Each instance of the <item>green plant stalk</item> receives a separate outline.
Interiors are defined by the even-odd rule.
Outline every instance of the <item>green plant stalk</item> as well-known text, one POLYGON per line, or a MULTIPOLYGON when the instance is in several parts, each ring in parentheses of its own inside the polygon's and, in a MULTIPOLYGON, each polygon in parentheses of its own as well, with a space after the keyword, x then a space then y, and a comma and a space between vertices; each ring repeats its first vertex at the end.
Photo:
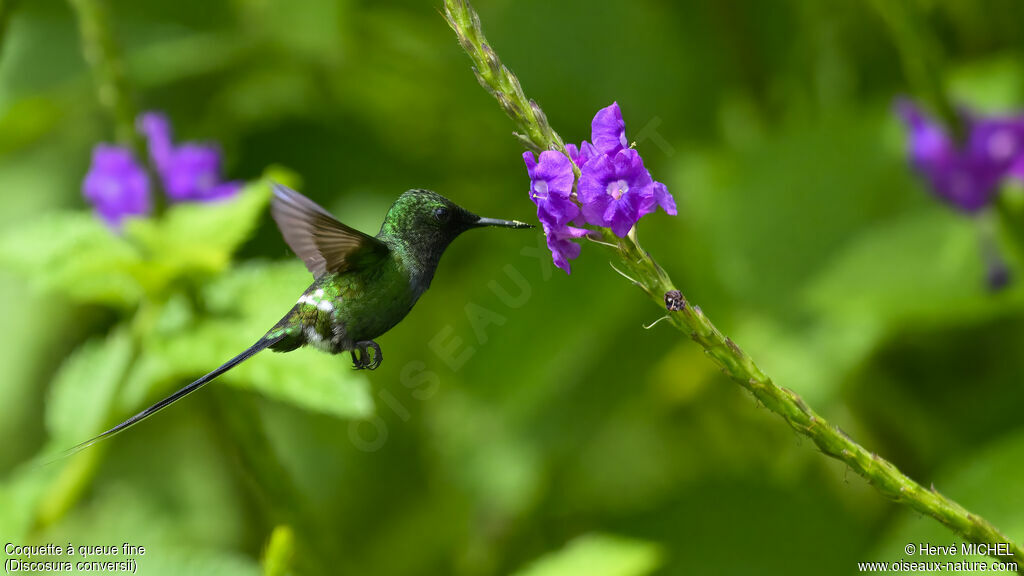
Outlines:
POLYGON ((132 148, 138 151, 140 143, 134 124, 137 111, 133 102, 116 41, 114 39, 107 6, 105 0, 68 0, 77 14, 83 52, 86 60, 92 71, 97 88, 99 101, 111 117, 115 127, 115 138, 118 143, 132 148))
MULTIPOLYGON (((669 307, 668 318, 676 328, 689 335, 728 376, 750 392, 768 409, 781 417, 797 432, 811 439, 823 453, 846 464, 888 498, 934 518, 968 541, 976 543, 1006 543, 1019 568, 1018 572, 1024 575, 1024 548, 1009 539, 984 518, 972 513, 934 489, 927 489, 905 475, 891 463, 866 449, 814 411, 793 391, 775 384, 738 345, 722 334, 699 308, 689 305, 678 291, 667 274, 639 244, 634 230, 625 238, 619 239, 606 229, 602 229, 604 242, 613 248, 623 267, 620 272, 645 292, 661 307, 666 307, 668 293, 677 294, 678 305, 669 307)), ((519 87, 519 83, 507 68, 501 65, 493 66, 489 62, 498 62, 482 33, 479 18, 467 0, 445 0, 445 15, 477 70, 488 69, 492 74, 476 74, 489 91, 496 93, 508 86, 519 87)), ((542 139, 533 143, 542 149, 563 149, 562 141, 549 126, 537 124, 531 128, 519 126, 527 134, 538 134, 542 139), (543 139, 549 131, 552 135, 548 140, 543 139)), ((529 120, 512 116, 518 122, 529 120)), ((1007 557, 992 556, 999 561, 1007 557)))

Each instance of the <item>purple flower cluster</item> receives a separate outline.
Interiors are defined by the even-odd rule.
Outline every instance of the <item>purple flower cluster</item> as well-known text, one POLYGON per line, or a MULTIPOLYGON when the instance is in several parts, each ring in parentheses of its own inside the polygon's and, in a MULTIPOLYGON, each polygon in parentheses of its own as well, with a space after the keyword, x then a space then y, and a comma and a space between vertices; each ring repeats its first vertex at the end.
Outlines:
POLYGON ((910 101, 902 100, 897 103, 897 112, 907 127, 909 134, 909 158, 912 165, 928 182, 934 193, 941 199, 960 211, 974 213, 988 205, 997 193, 1005 178, 1024 180, 1024 117, 987 117, 970 113, 963 113, 966 131, 964 143, 956 143, 939 123, 929 117, 910 101))
POLYGON ((129 217, 147 215, 151 209, 149 193, 149 181, 145 170, 138 164, 130 150, 106 144, 98 144, 93 148, 91 166, 83 182, 82 189, 85 197, 94 207, 98 216, 110 227, 115 229, 119 228, 123 219, 129 217))
POLYGON ((150 157, 163 184, 165 192, 170 200, 175 202, 188 201, 215 201, 233 196, 242 187, 240 182, 221 182, 221 152, 217 146, 188 142, 176 147, 173 145, 171 126, 165 115, 158 113, 150 112, 140 115, 137 128, 146 138, 150 157))
MULTIPOLYGON (((242 187, 240 182, 224 182, 221 178, 221 153, 216 146, 187 142, 179 146, 174 146, 169 120, 162 114, 150 112, 139 115, 137 128, 146 140, 150 158, 168 199, 173 202, 197 201, 202 202, 215 201, 231 197, 242 187)), ((125 218, 148 215, 151 209, 149 178, 142 164, 136 160, 130 149, 101 143, 94 148, 91 164, 82 185, 83 196, 95 207, 97 213, 111 228, 118 229, 125 218)))
POLYGON ((557 151, 544 151, 535 159, 533 153, 527 151, 523 156, 531 182, 530 197, 537 207, 537 215, 543 226, 555 264, 569 274, 570 268, 568 261, 577 257, 582 249, 572 240, 594 233, 580 227, 586 224, 610 228, 617 237, 625 237, 639 219, 660 207, 672 216, 677 213, 675 202, 665 185, 652 179, 639 154, 631 148, 625 135, 625 125, 618 103, 613 104, 597 112, 592 122, 591 143, 585 141, 578 147, 572 144, 566 146, 568 157, 557 151), (574 163, 581 171, 578 183, 573 170, 574 163))

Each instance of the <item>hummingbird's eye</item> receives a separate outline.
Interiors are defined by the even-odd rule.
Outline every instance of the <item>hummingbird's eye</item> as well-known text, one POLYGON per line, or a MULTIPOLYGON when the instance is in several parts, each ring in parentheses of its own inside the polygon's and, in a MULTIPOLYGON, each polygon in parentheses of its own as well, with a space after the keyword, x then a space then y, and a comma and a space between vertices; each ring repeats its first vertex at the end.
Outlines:
POLYGON ((436 219, 441 222, 447 221, 449 217, 449 212, 447 208, 443 207, 439 207, 434 210, 433 214, 436 219))

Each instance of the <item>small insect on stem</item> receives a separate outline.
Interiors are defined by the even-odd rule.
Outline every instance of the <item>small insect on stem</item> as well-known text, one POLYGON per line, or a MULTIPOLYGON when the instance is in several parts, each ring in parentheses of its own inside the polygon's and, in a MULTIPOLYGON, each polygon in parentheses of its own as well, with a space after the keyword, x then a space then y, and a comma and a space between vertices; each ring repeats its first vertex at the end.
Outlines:
POLYGON ((666 309, 669 311, 680 311, 685 309, 687 303, 681 292, 678 290, 671 290, 665 293, 665 299, 666 309))

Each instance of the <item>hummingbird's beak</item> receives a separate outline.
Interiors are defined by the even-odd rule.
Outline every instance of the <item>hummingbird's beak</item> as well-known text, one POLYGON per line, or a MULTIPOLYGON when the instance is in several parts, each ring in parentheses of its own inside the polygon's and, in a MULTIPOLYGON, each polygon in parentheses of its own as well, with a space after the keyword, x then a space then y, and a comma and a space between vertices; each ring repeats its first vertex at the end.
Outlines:
POLYGON ((474 224, 474 226, 493 226, 519 229, 534 228, 533 225, 518 221, 512 220, 507 220, 488 218, 479 218, 474 224))

